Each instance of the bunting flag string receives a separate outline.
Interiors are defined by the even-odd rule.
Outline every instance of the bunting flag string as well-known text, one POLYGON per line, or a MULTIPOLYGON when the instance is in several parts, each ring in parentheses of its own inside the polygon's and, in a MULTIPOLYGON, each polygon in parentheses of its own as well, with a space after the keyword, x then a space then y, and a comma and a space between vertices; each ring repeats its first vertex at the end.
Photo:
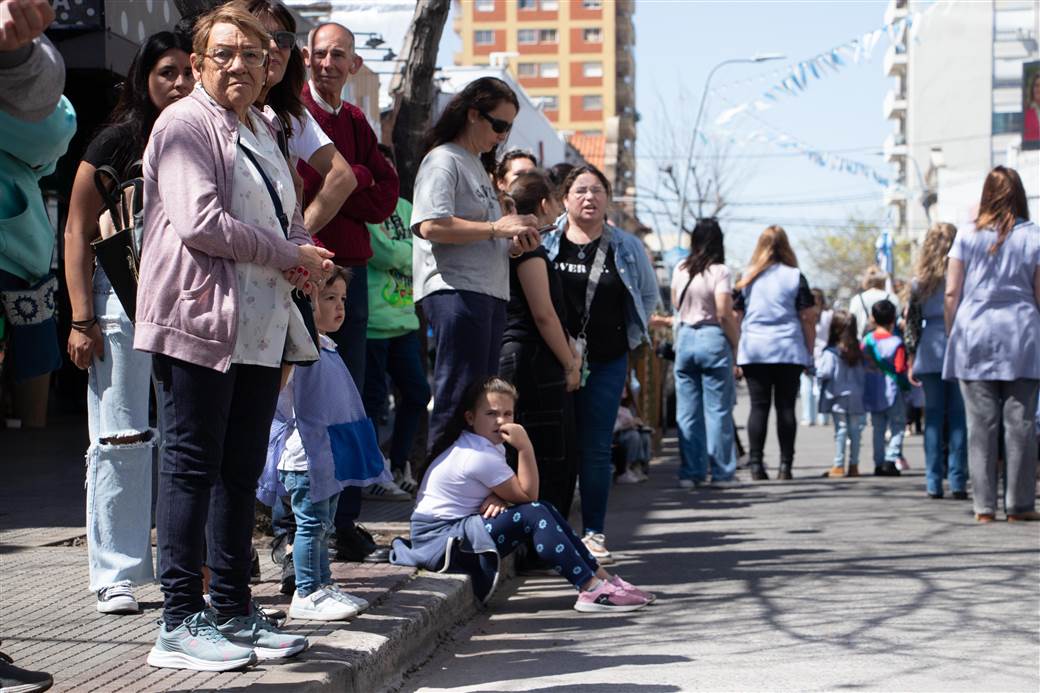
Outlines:
POLYGON ((883 36, 887 36, 891 42, 895 43, 904 32, 913 37, 915 25, 922 19, 922 13, 916 12, 894 20, 884 25, 809 58, 768 73, 747 79, 731 82, 710 90, 717 95, 726 90, 748 85, 768 82, 769 86, 758 96, 720 113, 714 122, 718 125, 723 125, 744 112, 751 111, 759 112, 772 108, 781 98, 797 96, 804 92, 812 81, 820 80, 832 73, 836 74, 849 65, 869 61, 883 36))

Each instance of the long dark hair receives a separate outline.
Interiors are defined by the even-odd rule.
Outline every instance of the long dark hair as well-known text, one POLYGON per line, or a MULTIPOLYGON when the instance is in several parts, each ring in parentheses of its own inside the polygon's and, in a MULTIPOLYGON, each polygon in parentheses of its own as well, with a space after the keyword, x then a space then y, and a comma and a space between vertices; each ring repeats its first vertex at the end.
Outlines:
POLYGON ((150 73, 165 53, 176 48, 190 55, 192 51, 190 38, 180 32, 160 31, 148 37, 135 55, 121 88, 118 100, 107 121, 106 127, 119 127, 123 134, 113 155, 113 167, 123 175, 132 163, 141 158, 159 111, 151 99, 148 87, 150 73))
POLYGON ((682 268, 686 271, 689 277, 694 277, 702 273, 712 265, 725 264, 724 242, 721 228, 716 218, 707 218, 698 220, 691 234, 691 250, 689 254, 681 263, 682 268))
MULTIPOLYGON (((300 95, 306 80, 306 74, 301 52, 298 46, 294 45, 291 50, 283 79, 268 92, 265 103, 269 105, 282 122, 287 135, 292 136, 292 126, 291 117, 301 118, 305 109, 300 95)), ((286 30, 296 34, 296 22, 290 11, 280 2, 273 0, 250 0, 247 10, 257 18, 270 17, 286 30)))
POLYGON ((996 241, 989 249, 989 254, 995 254, 1004 242, 1016 223, 1017 219, 1029 220, 1029 213, 1027 197, 1017 170, 1002 166, 996 166, 987 176, 983 186, 978 215, 975 221, 976 230, 991 229, 996 230, 998 237, 996 241))
POLYGON ((515 401, 518 397, 516 388, 507 381, 497 376, 492 376, 472 382, 466 389, 452 417, 443 431, 434 443, 419 477, 420 481, 432 462, 449 448, 468 427, 465 418, 465 413, 474 411, 480 398, 489 394, 501 394, 509 396, 515 401))
MULTIPOLYGON (((425 141, 425 152, 455 140, 465 128, 469 109, 488 114, 504 101, 510 102, 519 112, 519 100, 507 83, 500 79, 492 77, 483 77, 470 83, 460 92, 453 97, 432 128, 425 141)), ((480 154, 480 158, 485 170, 490 174, 494 174, 497 158, 497 145, 489 151, 480 154)))
POLYGON ((518 174, 507 192, 514 202, 517 214, 526 214, 537 215, 541 212, 540 205, 544 200, 552 198, 555 193, 555 188, 545 172, 540 169, 529 169, 518 174))
POLYGON ((847 311, 837 310, 833 312, 829 330, 827 345, 836 349, 841 359, 851 366, 855 366, 861 363, 863 356, 859 344, 857 322, 855 315, 847 311))

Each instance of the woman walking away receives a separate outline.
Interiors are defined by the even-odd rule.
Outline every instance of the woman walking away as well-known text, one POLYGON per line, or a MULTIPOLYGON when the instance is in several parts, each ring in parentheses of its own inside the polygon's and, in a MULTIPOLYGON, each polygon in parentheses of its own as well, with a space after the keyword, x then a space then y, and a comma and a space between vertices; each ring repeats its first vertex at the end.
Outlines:
POLYGON ((497 372, 509 293, 509 257, 533 250, 539 242, 535 219, 530 215, 503 215, 491 180, 497 147, 506 141, 519 108, 517 96, 505 82, 490 76, 472 81, 451 100, 429 134, 426 153, 416 175, 411 226, 416 237, 413 248, 413 288, 415 301, 420 304, 433 330, 436 358, 434 368, 434 405, 429 427, 429 441, 435 441, 445 428, 467 384, 497 372))
POLYGON ((584 541, 599 562, 612 561, 604 533, 607 505, 613 474, 611 451, 614 424, 627 374, 628 351, 650 341, 647 332, 648 318, 660 299, 656 276, 642 243, 634 236, 607 223, 606 215, 611 189, 605 176, 593 166, 573 168, 564 183, 566 214, 544 238, 546 250, 562 280, 568 334, 577 340, 579 354, 583 355, 585 379, 575 398, 578 443, 581 454, 580 483, 584 541))
POLYGON ((858 330, 855 317, 846 311, 836 311, 831 317, 826 347, 816 361, 816 376, 819 380, 820 392, 819 412, 832 417, 835 431, 835 456, 832 468, 823 475, 834 478, 859 476, 859 456, 861 435, 866 423, 864 403, 865 370, 863 364, 863 355, 857 338, 858 330), (848 466, 846 467, 846 443, 848 443, 848 466))
POLYGON ((97 594, 96 608, 100 613, 137 613, 139 609, 132 587, 155 581, 151 549, 151 501, 146 489, 152 488, 152 457, 159 435, 148 426, 151 356, 133 349, 133 317, 126 314, 103 269, 95 264, 91 243, 99 234, 98 214, 104 204, 94 182, 95 171, 104 166, 112 167, 121 181, 139 175, 135 170, 159 112, 189 94, 195 82, 189 61, 190 39, 165 30, 147 38, 132 62, 118 102, 106 125, 90 143, 75 175, 65 233, 65 270, 72 311, 72 329, 68 342, 68 353, 75 366, 88 370, 88 420, 91 444, 87 452, 87 546, 91 590, 97 594))
POLYGON ((783 229, 774 225, 766 228, 759 238, 750 263, 736 287, 739 292, 734 305, 742 321, 737 363, 747 380, 751 406, 748 421, 749 451, 749 468, 753 480, 767 480, 763 451, 771 401, 775 404, 780 452, 779 480, 791 479, 797 429, 795 408, 801 372, 812 367, 811 356, 814 346, 816 317, 815 302, 807 281, 799 270, 796 256, 783 229))
POLYGON ((908 316, 905 342, 910 359, 909 377, 912 384, 920 383, 924 392, 924 443, 926 463, 926 493, 933 499, 943 499, 943 479, 947 476, 952 497, 959 500, 967 499, 968 466, 966 441, 967 435, 964 403, 957 381, 943 379, 942 370, 947 338, 943 320, 943 306, 949 252, 957 232, 956 226, 948 223, 936 223, 929 229, 919 254, 910 288, 908 316))
POLYGON ((439 571, 462 570, 473 575, 475 592, 482 601, 488 601, 497 583, 500 560, 523 545, 572 584, 579 593, 573 608, 581 612, 624 612, 642 609, 655 598, 601 568, 558 511, 550 503, 538 501, 539 479, 534 449, 523 427, 512 421, 517 395, 515 389, 501 378, 494 377, 469 385, 453 419, 433 449, 436 456, 422 482, 415 510, 411 519, 411 544, 401 539, 394 540, 391 562, 439 571), (518 468, 515 474, 506 462, 504 443, 508 443, 518 451, 518 468))
POLYGON ((690 488, 706 484, 710 469, 712 485, 732 485, 735 473, 734 434, 732 411, 735 400, 734 357, 740 338, 740 327, 733 305, 730 269, 725 264, 723 233, 716 219, 705 219, 697 222, 691 237, 691 253, 676 267, 671 281, 672 301, 680 323, 676 345, 675 373, 680 456, 679 487, 690 488))
POLYGON ((236 669, 262 658, 293 656, 308 646, 305 637, 280 633, 252 607, 249 584, 251 543, 257 481, 265 462, 268 435, 277 400, 283 356, 294 347, 314 349, 313 343, 288 341, 290 319, 300 317, 291 297, 292 287, 309 291, 312 277, 331 269, 330 252, 312 245, 304 227, 291 175, 268 121, 253 106, 266 77, 268 31, 238 3, 228 3, 205 14, 196 22, 191 61, 202 87, 166 109, 157 119, 144 155, 145 225, 134 347, 152 354, 163 413, 164 439, 156 511, 160 580, 165 599, 162 625, 147 661, 153 666, 213 671, 236 669), (204 608, 201 567, 204 561, 210 570, 211 609, 204 608), (292 211, 291 225, 282 210, 292 211))
MULTIPOLYGON (((528 433, 537 453, 541 499, 549 502, 566 516, 571 506, 577 474, 576 456, 568 454, 567 438, 574 435, 573 412, 568 393, 578 388, 581 362, 565 330, 564 305, 562 283, 544 248, 540 246, 510 261, 510 298, 500 360, 499 374, 519 391, 515 417, 528 433)), ((516 204, 518 213, 534 215, 540 227, 551 224, 563 209, 544 171, 528 170, 518 174, 507 191, 516 204)))
POLYGON ((1040 519, 1035 509, 1035 485, 1037 458, 1037 436, 1033 427, 1040 385, 1040 230, 1029 218, 1027 197, 1016 170, 998 166, 987 175, 974 228, 958 230, 950 252, 946 282, 944 319, 949 337, 943 367, 943 378, 959 380, 967 414, 968 458, 976 517, 981 522, 994 521, 997 507, 998 434, 1003 423, 1006 481, 1005 511, 1009 521, 1040 519))

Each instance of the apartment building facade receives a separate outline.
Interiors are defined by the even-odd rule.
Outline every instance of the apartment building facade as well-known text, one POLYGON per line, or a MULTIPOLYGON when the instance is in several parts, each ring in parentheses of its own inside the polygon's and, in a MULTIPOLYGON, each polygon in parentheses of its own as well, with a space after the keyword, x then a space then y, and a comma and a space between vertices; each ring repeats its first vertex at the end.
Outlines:
POLYGON ((455 31, 462 40, 462 51, 455 56, 455 63, 462 66, 505 65, 557 130, 566 135, 580 135, 583 141, 603 139, 605 173, 612 179, 619 194, 626 194, 635 184, 635 120, 633 0, 456 0, 455 31))
POLYGON ((884 57, 884 70, 894 81, 883 105, 885 115, 895 126, 882 147, 886 160, 894 166, 893 184, 886 192, 886 203, 892 206, 896 232, 918 242, 932 221, 947 221, 961 225, 973 220, 985 175, 995 165, 1007 165, 1018 169, 1029 197, 1031 215, 1040 214, 1040 151, 1022 150, 1022 85, 1023 63, 1039 60, 1040 8, 1034 0, 994 0, 967 3, 944 0, 934 3, 900 0, 890 0, 885 17, 887 22, 919 10, 917 29, 897 36, 884 57))

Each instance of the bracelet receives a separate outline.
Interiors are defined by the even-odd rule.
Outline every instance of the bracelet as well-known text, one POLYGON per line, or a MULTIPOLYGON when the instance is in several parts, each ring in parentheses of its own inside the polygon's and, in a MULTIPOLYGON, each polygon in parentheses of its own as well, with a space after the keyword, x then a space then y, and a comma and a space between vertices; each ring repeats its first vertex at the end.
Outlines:
POLYGON ((495 237, 495 228, 494 223, 493 221, 489 221, 489 239, 487 240, 493 240, 495 237))
POLYGON ((81 333, 85 332, 98 323, 97 317, 96 316, 86 320, 73 320, 70 324, 72 329, 81 333))

